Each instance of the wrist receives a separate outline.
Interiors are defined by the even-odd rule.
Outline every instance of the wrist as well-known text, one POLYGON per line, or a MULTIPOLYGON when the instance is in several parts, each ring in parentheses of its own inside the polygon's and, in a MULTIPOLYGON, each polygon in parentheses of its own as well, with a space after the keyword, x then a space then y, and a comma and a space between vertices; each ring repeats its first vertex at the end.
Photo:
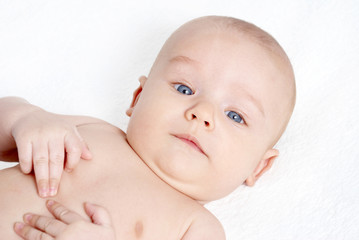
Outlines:
POLYGON ((18 125, 19 122, 31 114, 35 112, 38 112, 45 111, 39 107, 36 106, 31 104, 25 100, 20 98, 16 98, 18 99, 11 99, 8 104, 7 107, 8 111, 5 112, 7 113, 6 120, 6 124, 9 126, 5 126, 5 129, 8 129, 8 133, 12 138, 13 136, 14 131, 18 125))

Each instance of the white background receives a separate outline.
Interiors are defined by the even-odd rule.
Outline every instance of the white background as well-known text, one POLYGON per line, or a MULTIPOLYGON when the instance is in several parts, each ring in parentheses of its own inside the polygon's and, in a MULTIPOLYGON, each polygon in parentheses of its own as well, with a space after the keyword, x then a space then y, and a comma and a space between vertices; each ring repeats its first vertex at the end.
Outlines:
MULTIPOLYGON (((359 239, 359 166, 359 66, 359 2, 354 0, 280 1, 247 1, 243 0, 221 1, 217 0, 201 1, 188 0, 174 1, 159 0, 155 1, 65 0, 60 1, 38 0, 0 0, 0 97, 11 95, 21 96, 34 104, 56 113, 90 115, 104 119, 124 129, 128 120, 124 113, 129 104, 139 76, 148 74, 150 67, 162 45, 171 32, 188 20, 205 15, 229 15, 249 21, 268 31, 279 41, 290 57, 296 73, 298 96, 293 118, 285 134, 278 144, 281 155, 271 170, 262 177, 253 188, 241 187, 225 199, 209 204, 208 207, 223 223, 229 240, 246 239, 254 240, 258 239, 359 239)), ((0 162, 0 167, 9 166, 0 162)))

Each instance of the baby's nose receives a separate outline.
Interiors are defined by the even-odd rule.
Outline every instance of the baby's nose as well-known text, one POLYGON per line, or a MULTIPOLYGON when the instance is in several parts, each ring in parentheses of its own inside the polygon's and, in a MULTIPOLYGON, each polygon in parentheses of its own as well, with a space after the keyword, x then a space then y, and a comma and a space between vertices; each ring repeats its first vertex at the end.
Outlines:
POLYGON ((207 103, 199 103, 192 107, 186 111, 186 118, 188 121, 192 121, 192 120, 196 121, 206 128, 206 129, 211 130, 214 128, 214 114, 213 107, 211 104, 207 103))

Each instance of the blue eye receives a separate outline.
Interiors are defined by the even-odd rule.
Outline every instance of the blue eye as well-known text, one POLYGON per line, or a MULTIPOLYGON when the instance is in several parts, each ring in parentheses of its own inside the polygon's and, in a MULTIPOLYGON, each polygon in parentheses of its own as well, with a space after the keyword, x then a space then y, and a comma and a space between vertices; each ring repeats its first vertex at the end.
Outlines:
POLYGON ((244 123, 244 119, 237 113, 233 111, 227 111, 225 112, 228 117, 234 121, 240 123, 244 123))
POLYGON ((193 92, 190 88, 185 85, 181 84, 175 84, 175 86, 174 86, 177 91, 183 94, 188 95, 192 95, 193 93, 193 92))

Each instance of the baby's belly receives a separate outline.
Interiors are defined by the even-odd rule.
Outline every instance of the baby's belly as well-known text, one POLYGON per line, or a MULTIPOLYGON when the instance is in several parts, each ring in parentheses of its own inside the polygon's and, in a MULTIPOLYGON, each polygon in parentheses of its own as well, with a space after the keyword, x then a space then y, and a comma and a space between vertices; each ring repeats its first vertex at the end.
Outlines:
POLYGON ((1 239, 21 239, 14 233, 13 228, 13 224, 17 221, 22 221, 22 217, 26 212, 30 212, 46 214, 45 200, 38 197, 37 198, 35 184, 32 176, 22 174, 16 167, 8 169, 2 170, 0 172, 0 207, 1 211, 0 216, 0 227, 1 239))
MULTIPOLYGON (((51 199, 56 200, 88 219, 83 208, 84 201, 106 206, 110 213, 113 221, 118 239, 179 239, 189 224, 191 213, 194 209, 192 205, 183 200, 181 196, 177 196, 170 191, 168 196, 162 192, 156 192, 156 184, 146 185, 146 183, 138 184, 141 187, 129 187, 123 179, 116 181, 112 177, 98 179, 92 182, 89 177, 87 184, 80 180, 75 177, 71 177, 63 176, 63 180, 57 197, 51 199)), ((13 224, 17 221, 21 221, 24 213, 31 212, 50 216, 45 205, 46 199, 38 198, 33 176, 23 174, 16 168, 0 171, 0 206, 1 210, 0 217, 0 227, 1 239, 20 239, 13 231, 13 224)), ((161 191, 161 187, 157 190, 161 191)))

